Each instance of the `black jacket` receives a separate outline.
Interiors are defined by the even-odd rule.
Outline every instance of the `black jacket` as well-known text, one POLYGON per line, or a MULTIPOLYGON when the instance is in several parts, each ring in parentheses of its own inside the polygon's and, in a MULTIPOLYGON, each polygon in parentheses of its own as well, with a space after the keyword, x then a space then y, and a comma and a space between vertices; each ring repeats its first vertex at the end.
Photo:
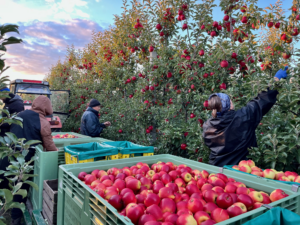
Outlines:
POLYGON ((212 118, 205 122, 203 126, 203 135, 205 143, 211 150, 209 163, 213 165, 221 167, 225 165, 236 165, 242 160, 248 159, 246 157, 249 153, 247 148, 253 147, 257 147, 257 143, 256 139, 255 130, 264 116, 272 107, 275 103, 278 92, 275 90, 269 90, 271 91, 261 93, 244 107, 236 111, 229 111, 219 118, 212 118))
MULTIPOLYGON (((24 111, 24 104, 22 98, 18 95, 16 95, 11 93, 9 94, 10 98, 5 98, 7 99, 3 100, 4 104, 5 102, 4 109, 8 109, 9 113, 11 114, 16 113, 20 113, 18 112, 24 111)), ((10 130, 10 125, 6 123, 0 127, 1 130, 0 135, 1 136, 3 137, 5 134, 5 132, 9 132, 10 130)), ((7 115, 4 113, 2 113, 2 117, 6 117, 7 115)))
POLYGON ((105 125, 100 123, 98 114, 99 112, 90 107, 88 107, 88 108, 81 118, 81 126, 80 128, 81 134, 93 137, 99 137, 104 128, 106 128, 106 126, 105 125))

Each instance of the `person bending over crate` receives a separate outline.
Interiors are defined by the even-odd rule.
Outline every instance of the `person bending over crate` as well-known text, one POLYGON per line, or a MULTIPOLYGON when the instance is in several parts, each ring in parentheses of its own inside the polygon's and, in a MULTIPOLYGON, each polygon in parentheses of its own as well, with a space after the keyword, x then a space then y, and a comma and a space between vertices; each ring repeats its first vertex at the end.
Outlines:
MULTIPOLYGON (((203 135, 205 144, 210 148, 209 164, 221 167, 225 165, 236 165, 242 160, 246 160, 249 153, 248 148, 253 147, 257 147, 257 143, 255 133, 256 129, 263 117, 272 107, 276 102, 277 90, 268 90, 269 91, 259 93, 257 97, 252 100, 244 107, 235 111, 234 106, 228 95, 223 93, 215 93, 210 96, 208 100, 208 105, 212 112, 212 117, 203 124, 203 135)), ((274 77, 275 81, 278 81, 282 78, 287 78, 287 71, 288 67, 285 67, 285 70, 279 70, 274 77)))
MULTIPOLYGON (((13 133, 19 138, 25 138, 27 142, 31 140, 36 140, 41 142, 46 151, 58 151, 53 141, 51 133, 51 129, 49 121, 44 116, 52 115, 53 111, 50 99, 45 96, 39 96, 34 100, 32 104, 32 108, 19 113, 18 117, 22 118, 23 122, 23 128, 16 124, 12 124, 10 130, 13 133)), ((23 215, 20 209, 15 208, 11 210, 12 224, 21 224, 21 219, 23 215)), ((25 157, 25 161, 28 162, 35 154, 35 147, 30 148, 28 153, 25 157)), ((13 201, 26 204, 27 197, 23 198, 21 195, 15 195, 13 201)), ((21 188, 29 191, 29 184, 23 184, 21 188)), ((33 173, 33 171, 30 172, 33 173)))
POLYGON ((111 125, 111 123, 107 121, 108 122, 100 123, 99 120, 99 112, 101 108, 101 105, 99 101, 95 99, 92 99, 89 104, 89 106, 85 113, 83 115, 81 119, 81 126, 80 128, 81 134, 93 137, 99 137, 104 128, 105 128, 111 125))

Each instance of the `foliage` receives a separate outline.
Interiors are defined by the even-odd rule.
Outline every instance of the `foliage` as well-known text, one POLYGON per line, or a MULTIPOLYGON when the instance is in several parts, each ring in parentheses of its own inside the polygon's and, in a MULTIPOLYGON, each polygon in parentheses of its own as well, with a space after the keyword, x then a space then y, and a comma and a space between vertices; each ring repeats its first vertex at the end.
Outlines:
POLYGON ((291 46, 298 41, 299 17, 299 2, 295 0, 287 18, 282 14, 280 5, 262 9, 257 6, 257 0, 221 0, 219 6, 225 12, 223 21, 214 21, 212 13, 216 5, 213 0, 200 1, 188 0, 147 0, 141 1, 133 0, 130 4, 124 0, 123 13, 115 16, 115 23, 110 29, 93 34, 93 39, 84 49, 78 50, 73 47, 69 48, 65 61, 60 61, 52 67, 47 77, 52 87, 58 90, 67 89, 71 91, 71 114, 63 129, 80 132, 80 119, 91 98, 97 98, 104 106, 100 113, 100 121, 112 121, 112 126, 104 130, 103 137, 114 140, 127 140, 146 145, 155 145, 160 153, 169 153, 207 162, 210 150, 203 144, 202 131, 202 123, 210 117, 210 112, 203 104, 212 92, 226 92, 233 100, 236 108, 240 108, 271 84, 272 89, 275 72, 287 63, 290 67, 290 76, 285 80, 280 81, 277 87, 280 93, 276 104, 263 120, 257 129, 258 147, 250 150, 250 154, 259 166, 290 170, 299 170, 299 161, 298 144, 291 145, 289 141, 298 139, 292 129, 299 127, 299 67, 295 60, 299 55, 299 51, 291 46), (277 30, 281 37, 268 45, 260 42, 260 30, 272 27, 277 23, 281 23, 277 30))
MULTIPOLYGON (((7 156, 10 163, 5 172, 0 170, 0 174, 4 174, 4 178, 9 181, 9 189, 0 189, 0 224, 5 224, 4 214, 10 209, 14 208, 18 208, 24 211, 26 206, 12 200, 15 195, 21 195, 23 198, 27 196, 27 190, 21 189, 24 182, 38 189, 37 185, 30 181, 29 178, 35 176, 29 172, 33 170, 33 166, 29 165, 35 160, 34 156, 29 162, 25 162, 25 157, 27 154, 30 146, 39 143, 39 141, 31 141, 25 142, 25 139, 18 139, 14 133, 7 132, 4 137, 0 137, 0 160, 7 156)), ((4 25, 0 27, 0 51, 6 51, 6 45, 18 43, 21 43, 22 40, 14 37, 4 38, 4 34, 10 32, 14 32, 18 33, 18 26, 14 25, 4 25)), ((11 115, 7 109, 0 109, 0 129, 3 124, 8 123, 9 125, 14 124, 22 125, 22 119, 15 115, 11 115)), ((1 57, 5 54, 0 54, 0 74, 0 75, 10 67, 5 67, 4 61, 1 57)), ((9 81, 7 77, 0 77, 0 87, 5 87, 5 82, 9 81)), ((8 97, 9 92, 0 92, 0 99, 10 98, 8 97)), ((4 180, 0 180, 0 182, 4 180)))

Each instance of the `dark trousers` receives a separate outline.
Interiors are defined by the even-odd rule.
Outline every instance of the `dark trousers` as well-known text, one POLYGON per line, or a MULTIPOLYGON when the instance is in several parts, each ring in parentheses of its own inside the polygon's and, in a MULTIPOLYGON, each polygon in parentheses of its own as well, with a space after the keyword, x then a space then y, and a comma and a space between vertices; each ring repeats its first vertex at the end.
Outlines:
MULTIPOLYGON (((13 220, 16 219, 20 218, 24 215, 23 214, 21 210, 17 208, 13 208, 11 211, 11 217, 13 220)), ((10 164, 8 160, 8 157, 6 157, 2 159, 0 163, 0 169, 5 171, 6 169, 10 164)), ((13 199, 14 202, 17 202, 26 204, 27 199, 27 195, 24 199, 21 195, 15 195, 13 199)), ((0 189, 9 189, 8 183, 9 183, 7 179, 3 177, 0 177, 0 179, 4 179, 3 180, 0 184, 0 189)), ((31 148, 28 153, 25 157, 25 162, 28 162, 35 154, 35 149, 31 148)), ((23 189, 27 191, 27 194, 31 185, 26 184, 22 183, 24 184, 21 187, 21 189, 23 189)), ((33 170, 28 174, 33 174, 34 171, 33 170)), ((29 165, 34 165, 34 162, 33 162, 29 165)))

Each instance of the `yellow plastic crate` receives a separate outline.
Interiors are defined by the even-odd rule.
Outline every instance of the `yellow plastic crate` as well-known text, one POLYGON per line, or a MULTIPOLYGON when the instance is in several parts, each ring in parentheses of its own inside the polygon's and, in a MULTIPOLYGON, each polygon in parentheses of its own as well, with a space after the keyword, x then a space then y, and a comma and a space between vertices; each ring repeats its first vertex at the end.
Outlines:
MULTIPOLYGON (((77 157, 65 152, 65 158, 66 164, 72 164, 81 163, 94 162, 94 158, 83 160, 79 160, 79 163, 77 157)), ((115 160, 119 158, 118 155, 112 155, 108 156, 105 156, 105 159, 101 160, 95 160, 98 161, 111 160, 115 160)))

